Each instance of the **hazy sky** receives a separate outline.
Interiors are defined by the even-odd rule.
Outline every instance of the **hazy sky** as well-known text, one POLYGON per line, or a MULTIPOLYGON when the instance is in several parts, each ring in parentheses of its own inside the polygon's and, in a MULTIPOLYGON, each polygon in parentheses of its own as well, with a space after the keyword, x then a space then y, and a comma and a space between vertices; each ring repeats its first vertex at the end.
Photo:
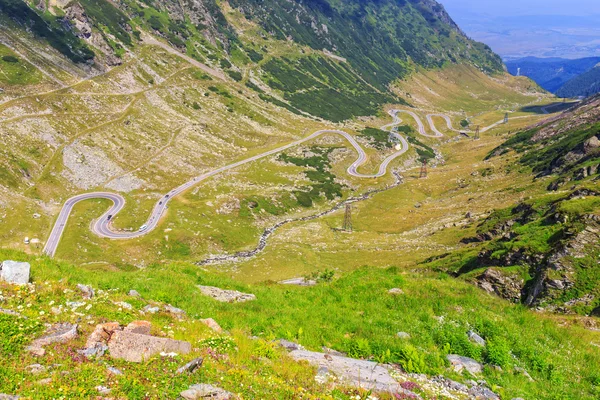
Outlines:
POLYGON ((542 14, 549 15, 559 15, 586 16, 592 14, 600 14, 600 0, 438 0, 452 14, 468 10, 474 13, 479 13, 491 15, 538 15, 542 14))

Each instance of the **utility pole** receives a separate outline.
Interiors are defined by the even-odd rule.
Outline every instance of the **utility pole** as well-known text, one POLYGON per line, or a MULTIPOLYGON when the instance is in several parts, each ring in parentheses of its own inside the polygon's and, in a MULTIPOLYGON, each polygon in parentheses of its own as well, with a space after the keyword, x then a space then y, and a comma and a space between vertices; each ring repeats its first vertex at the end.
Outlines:
POLYGON ((343 225, 342 230, 346 232, 352 232, 353 227, 352 227, 351 206, 348 202, 345 207, 345 213, 343 225))
POLYGON ((509 121, 509 115, 507 111, 505 114, 504 120, 504 124, 507 124, 509 121))
POLYGON ((480 139, 480 125, 477 125, 476 128, 474 138, 474 140, 476 140, 480 139))
POLYGON ((420 172, 420 174, 419 178, 426 178, 427 176, 427 159, 422 159, 422 164, 420 172))

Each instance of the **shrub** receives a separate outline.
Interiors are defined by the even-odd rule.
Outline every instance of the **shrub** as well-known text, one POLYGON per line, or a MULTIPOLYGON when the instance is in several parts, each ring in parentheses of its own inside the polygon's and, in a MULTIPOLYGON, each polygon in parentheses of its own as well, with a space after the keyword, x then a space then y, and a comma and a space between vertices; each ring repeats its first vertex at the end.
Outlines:
POLYGON ((6 56, 2 56, 2 60, 9 63, 16 63, 20 60, 17 57, 9 55, 4 55, 6 56))
POLYGON ((500 366, 501 367, 505 367, 509 365, 511 360, 510 351, 510 347, 508 343, 504 338, 500 337, 493 337, 487 340, 486 349, 486 361, 491 364, 500 366))

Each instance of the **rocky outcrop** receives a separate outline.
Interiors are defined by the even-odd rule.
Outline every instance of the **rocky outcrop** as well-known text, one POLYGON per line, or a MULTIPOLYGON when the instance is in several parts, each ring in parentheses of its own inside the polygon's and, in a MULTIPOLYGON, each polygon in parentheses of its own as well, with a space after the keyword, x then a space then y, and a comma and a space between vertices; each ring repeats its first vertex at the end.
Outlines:
POLYGON ((492 293, 516 303, 520 302, 524 285, 524 280, 515 274, 507 274, 496 268, 487 268, 482 274, 477 277, 476 285, 487 292, 492 293))
POLYGON ((0 279, 6 282, 17 285, 23 285, 29 283, 30 273, 30 264, 27 262, 22 262, 7 260, 0 264, 0 279))

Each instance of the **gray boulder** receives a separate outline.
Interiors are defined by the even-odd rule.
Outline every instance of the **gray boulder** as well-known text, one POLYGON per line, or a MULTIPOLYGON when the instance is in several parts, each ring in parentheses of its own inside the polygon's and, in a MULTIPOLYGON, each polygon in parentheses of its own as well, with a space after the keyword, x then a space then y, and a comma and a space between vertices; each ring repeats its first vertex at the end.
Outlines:
POLYGON ((0 393, 0 400, 19 400, 19 396, 15 395, 3 394, 0 393))
POLYGON ((479 345, 484 346, 486 345, 486 341, 479 335, 475 332, 471 330, 467 332, 467 333, 469 340, 479 345))
POLYGON ((339 356, 303 350, 295 350, 290 353, 291 357, 296 360, 304 360, 315 366, 321 371, 327 371, 327 373, 335 375, 340 383, 369 390, 392 393, 397 393, 414 394, 404 389, 390 374, 388 367, 372 361, 354 359, 346 357, 339 356))
POLYGON ((231 400, 235 398, 233 394, 213 385, 205 384, 195 384, 197 385, 192 385, 186 390, 180 393, 181 397, 186 400, 198 400, 202 399, 221 400, 231 400))
POLYGON ((472 359, 467 357, 451 354, 447 355, 447 359, 451 364, 454 371, 459 373, 465 370, 474 375, 480 374, 483 370, 483 365, 472 359))
POLYGON ((27 262, 22 262, 7 260, 0 264, 0 279, 6 282, 17 285, 23 285, 29 283, 30 273, 30 264, 27 262))

